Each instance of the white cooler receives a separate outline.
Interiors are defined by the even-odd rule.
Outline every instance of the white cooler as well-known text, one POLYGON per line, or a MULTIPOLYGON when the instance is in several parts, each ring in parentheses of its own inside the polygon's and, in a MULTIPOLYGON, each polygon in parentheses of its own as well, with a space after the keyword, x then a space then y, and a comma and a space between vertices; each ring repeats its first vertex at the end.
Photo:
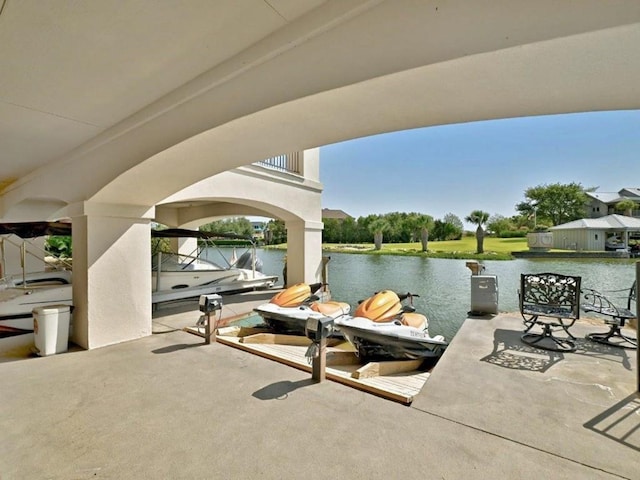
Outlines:
POLYGON ((45 356, 65 352, 68 350, 69 331, 70 319, 70 306, 66 305, 48 305, 50 306, 37 307, 33 309, 34 333, 35 347, 39 356, 45 356))

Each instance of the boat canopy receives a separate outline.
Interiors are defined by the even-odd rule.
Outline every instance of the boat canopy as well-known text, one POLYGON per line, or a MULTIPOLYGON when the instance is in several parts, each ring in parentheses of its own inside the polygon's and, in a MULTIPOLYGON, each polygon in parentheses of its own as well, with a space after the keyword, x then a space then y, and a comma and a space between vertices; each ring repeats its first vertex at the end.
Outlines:
MULTIPOLYGON (((30 222, 0 223, 0 235, 13 234, 22 238, 32 238, 50 235, 71 235, 72 231, 72 224, 69 222, 50 222, 42 221, 40 222, 30 222)), ((232 239, 242 239, 252 244, 256 243, 250 235, 241 235, 233 233, 209 232, 194 230, 174 228, 159 230, 151 230, 151 236, 155 238, 188 238, 211 239, 221 238, 232 239)))
POLYGON ((7 223, 0 223, 0 235, 13 234, 24 239, 44 236, 49 235, 56 235, 67 236, 71 235, 71 223, 63 222, 46 222, 29 222, 7 223))
POLYGON ((220 238, 245 240, 252 244, 256 243, 250 235, 242 235, 233 233, 211 232, 207 232, 198 230, 194 230, 173 228, 158 230, 151 230, 151 236, 154 238, 184 238, 213 239, 220 238))

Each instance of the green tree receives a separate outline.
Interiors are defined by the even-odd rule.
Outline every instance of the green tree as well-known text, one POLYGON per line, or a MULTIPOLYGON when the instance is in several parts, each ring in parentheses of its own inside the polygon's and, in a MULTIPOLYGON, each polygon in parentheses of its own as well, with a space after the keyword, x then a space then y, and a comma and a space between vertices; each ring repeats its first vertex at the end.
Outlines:
POLYGON ((460 238, 464 230, 464 226, 462 221, 459 217, 452 213, 448 213, 444 215, 442 221, 450 225, 455 228, 453 229, 458 232, 458 238, 460 238))
POLYGON ((490 217, 487 222, 487 228, 491 231, 497 236, 501 236, 503 232, 515 229, 511 221, 507 218, 499 214, 495 214, 490 217))
POLYGON ((374 242, 375 250, 379 250, 382 248, 383 236, 384 232, 389 229, 389 224, 383 217, 379 217, 369 223, 369 231, 373 234, 374 238, 374 242))
POLYGON ((244 217, 235 217, 222 220, 211 222, 200 227, 200 231, 222 233, 233 233, 239 235, 253 236, 253 229, 250 221, 244 217))
POLYGON ((328 218, 323 220, 324 227, 322 233, 323 242, 328 243, 342 243, 342 231, 341 224, 339 220, 334 218, 328 218))
POLYGON ((437 219, 434 222, 434 226, 430 234, 430 239, 438 241, 447 240, 448 229, 452 226, 441 220, 437 219))
POLYGON ((342 221, 340 225, 341 231, 341 241, 345 243, 358 243, 359 241, 358 225, 357 225, 355 220, 351 217, 347 217, 342 221))
POLYGON ((387 220, 392 224, 390 225, 397 227, 392 230, 395 234, 392 240, 390 237, 390 241, 404 243, 418 241, 420 228, 417 223, 419 216, 419 214, 415 212, 405 213, 400 215, 396 214, 387 220))
POLYGON ((548 185, 539 185, 535 187, 528 188, 525 192, 525 201, 516 205, 516 210, 523 215, 532 216, 532 214, 538 223, 547 223, 552 225, 556 225, 583 218, 588 201, 585 188, 579 183, 574 183, 564 184, 557 183, 548 185))
POLYGON ((637 208, 637 204, 632 200, 628 199, 625 199, 620 201, 615 204, 615 210, 618 211, 624 212, 623 214, 626 216, 632 216, 633 210, 637 208))
POLYGON ((477 225, 476 233, 477 249, 476 254, 484 253, 483 247, 484 235, 483 224, 487 222, 491 214, 480 210, 474 210, 464 219, 468 222, 477 225))
POLYGON ((371 233, 369 227, 370 223, 377 218, 375 215, 371 215, 364 217, 359 217, 357 220, 357 233, 355 243, 362 243, 369 242, 371 233))
POLYGON ((384 233, 388 243, 408 242, 412 233, 406 226, 406 220, 409 215, 407 213, 399 212, 391 212, 379 216, 387 222, 387 227, 384 232, 384 233))
POLYGON ((442 220, 435 220, 430 233, 430 238, 434 240, 456 240, 461 239, 464 228, 463 224, 459 217, 451 213, 449 213, 444 216, 442 220))
POLYGON ((265 243, 269 245, 281 244, 287 242, 287 236, 285 224, 282 220, 270 220, 267 225, 264 232, 265 239, 265 243))
POLYGON ((517 230, 533 230, 534 228, 533 218, 533 214, 529 215, 521 214, 511 216, 509 220, 513 226, 517 230))
POLYGON ((414 243, 420 235, 420 227, 418 226, 418 222, 419 214, 412 212, 403 219, 403 224, 402 229, 407 242, 414 243))

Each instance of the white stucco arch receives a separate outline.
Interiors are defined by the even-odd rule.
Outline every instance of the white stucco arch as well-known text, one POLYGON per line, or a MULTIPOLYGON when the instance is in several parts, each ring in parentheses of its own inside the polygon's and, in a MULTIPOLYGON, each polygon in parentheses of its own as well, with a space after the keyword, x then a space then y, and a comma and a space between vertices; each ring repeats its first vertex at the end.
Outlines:
POLYGON ((198 199, 202 204, 198 205, 175 207, 164 207, 156 209, 155 221, 164 225, 178 228, 195 229, 204 224, 231 217, 244 217, 251 216, 268 217, 272 215, 271 213, 260 209, 234 203, 221 202, 213 199, 198 199))
POLYGON ((92 198, 99 202, 120 201, 151 205, 180 188, 185 188, 205 175, 211 175, 288 151, 301 150, 345 140, 392 131, 462 122, 536 115, 640 108, 640 82, 628 82, 629 66, 640 63, 630 45, 640 45, 640 26, 632 25, 465 57, 402 71, 289 101, 242 117, 194 136, 139 163, 96 192, 92 198), (136 187, 141 179, 155 179, 142 193, 136 187), (177 164, 184 165, 177 174, 165 175, 177 164), (590 61, 577 64, 574 59, 586 55, 590 61))
POLYGON ((7 215, 13 206, 37 195, 71 204, 88 201, 104 204, 115 203, 150 206, 198 180, 287 151, 301 150, 342 140, 396 130, 477 120, 584 111, 640 108, 640 60, 635 48, 640 42, 640 4, 633 1, 602 2, 598 0, 578 2, 518 1, 505 8, 503 2, 449 2, 439 5, 428 2, 364 1, 330 2, 216 66, 59 158, 4 188, 1 209, 7 215))
MULTIPOLYGON (((66 216, 74 219, 74 285, 75 317, 83 319, 77 335, 81 345, 91 348, 150 334, 149 223, 155 216, 154 206, 202 180, 284 152, 299 151, 347 139, 412 128, 498 118, 589 111, 640 108, 640 2, 633 0, 530 1, 450 0, 443 2, 400 0, 354 0, 279 2, 280 11, 262 0, 247 0, 248 13, 238 12, 238 2, 200 2, 176 14, 168 9, 139 8, 152 2, 114 7, 108 2, 95 2, 82 13, 12 1, 3 10, 2 40, 20 38, 22 49, 14 49, 12 41, 0 42, 0 58, 19 68, 7 68, 0 114, 10 128, 0 128, 0 138, 9 146, 0 153, 11 168, 0 163, 0 218, 27 220, 37 216, 66 216), (211 28, 203 18, 217 18, 219 8, 233 24, 228 28, 211 28), (96 27, 111 33, 109 49, 101 48, 103 36, 93 34, 96 27), (157 41, 157 46, 131 40, 142 31, 157 41), (149 27, 151 17, 171 24, 169 31, 149 27), (189 76, 180 76, 182 56, 189 76), (184 32, 185 46, 174 41, 184 32), (200 28, 192 40, 189 28, 200 28), (248 35, 238 42, 236 32, 248 35), (50 22, 41 23, 41 12, 50 22)), ((321 221, 296 213, 295 207, 256 197, 242 199, 237 193, 205 193, 199 197, 290 216, 288 230, 302 248, 295 255, 306 260, 308 251, 319 252, 321 221)), ((304 265, 300 271, 314 270, 314 265, 304 265)))
MULTIPOLYGON (((173 226, 195 228, 213 218, 227 216, 237 216, 242 214, 266 216, 283 220, 287 231, 288 282, 296 283, 302 281, 313 282, 321 278, 322 270, 321 234, 323 227, 321 216, 321 195, 322 187, 319 181, 319 165, 318 148, 302 152, 305 175, 297 175, 285 172, 278 172, 255 165, 239 168, 204 179, 170 196, 156 207, 156 221, 173 226)), ((185 243, 187 250, 193 250, 193 244, 185 243)))
MULTIPOLYGON (((157 208, 156 220, 161 221, 162 216, 169 221, 169 214, 176 216, 172 224, 184 224, 193 222, 199 216, 203 218, 215 216, 238 215, 242 212, 249 214, 269 216, 287 221, 296 220, 321 221, 321 184, 313 178, 297 177, 295 182, 290 181, 292 176, 268 171, 258 166, 251 166, 221 173, 199 181, 166 198, 157 208), (192 207, 189 202, 198 202, 192 207), (180 208, 172 208, 176 204, 180 208), (212 203, 201 203, 208 201, 212 203)), ((307 159, 310 163, 315 160, 307 159)))

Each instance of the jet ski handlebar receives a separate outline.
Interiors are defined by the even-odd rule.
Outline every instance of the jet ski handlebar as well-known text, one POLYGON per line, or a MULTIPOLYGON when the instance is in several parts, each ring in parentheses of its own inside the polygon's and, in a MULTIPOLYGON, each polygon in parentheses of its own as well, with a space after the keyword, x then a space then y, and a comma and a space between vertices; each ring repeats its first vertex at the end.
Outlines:
POLYGON ((312 294, 315 293, 321 288, 328 285, 327 283, 318 282, 318 283, 309 284, 309 287, 312 294))
POLYGON ((410 303, 414 297, 420 297, 420 295, 418 294, 413 294, 409 292, 405 293, 397 293, 398 296, 401 301, 408 299, 409 299, 410 303))

